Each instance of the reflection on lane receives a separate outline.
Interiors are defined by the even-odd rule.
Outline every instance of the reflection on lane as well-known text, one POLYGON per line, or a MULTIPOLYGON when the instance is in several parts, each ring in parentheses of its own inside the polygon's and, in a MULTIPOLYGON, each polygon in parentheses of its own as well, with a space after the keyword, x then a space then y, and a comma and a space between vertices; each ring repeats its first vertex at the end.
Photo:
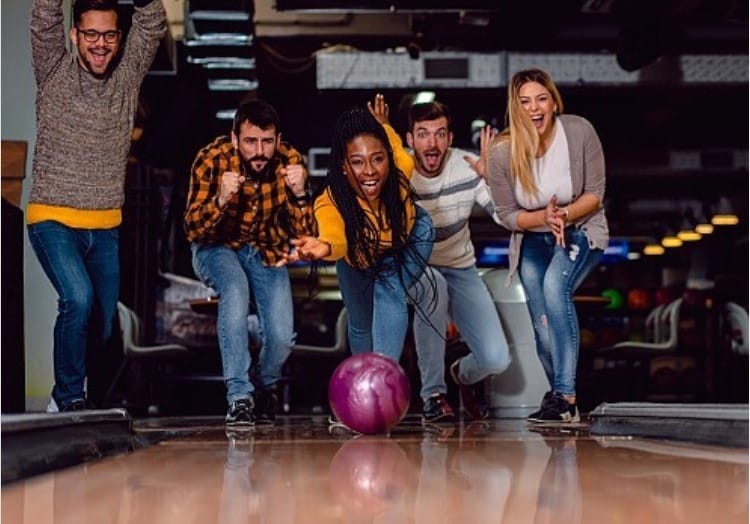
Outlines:
POLYGON ((329 435, 326 427, 306 420, 225 436, 223 428, 204 428, 195 435, 161 443, 139 451, 2 486, 2 521, 26 524, 74 522, 78 524, 205 523, 265 522, 278 523, 385 523, 486 522, 511 524, 631 522, 748 523, 748 450, 732 450, 730 456, 720 448, 649 442, 590 438, 586 430, 534 433, 518 422, 486 421, 465 425, 401 425, 388 436, 329 435))

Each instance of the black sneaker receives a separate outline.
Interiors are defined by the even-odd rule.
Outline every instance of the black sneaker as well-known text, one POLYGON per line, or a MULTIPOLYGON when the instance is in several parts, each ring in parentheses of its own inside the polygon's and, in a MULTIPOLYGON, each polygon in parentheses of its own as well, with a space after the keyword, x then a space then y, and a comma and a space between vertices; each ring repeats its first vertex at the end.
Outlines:
POLYGON ((455 419, 455 414, 448 402, 444 394, 440 393, 434 394, 424 401, 422 413, 423 422, 453 422, 455 419))
POLYGON ((576 404, 570 404, 562 394, 554 393, 551 398, 547 406, 543 408, 541 413, 535 422, 542 423, 575 423, 580 422, 580 415, 576 404))
POLYGON ((449 368, 450 374, 453 380, 458 386, 463 406, 467 413, 474 419, 484 419, 488 417, 488 412, 486 408, 480 404, 474 385, 464 384, 458 378, 459 365, 460 359, 457 359, 449 368))
POLYGON ((254 410, 256 422, 262 424, 275 424, 278 401, 278 394, 276 386, 272 386, 265 389, 256 390, 255 399, 255 405, 254 410))
POLYGON ((538 421, 541 415, 545 408, 551 404, 551 400, 553 396, 553 391, 547 391, 544 395, 539 409, 538 409, 527 416, 527 421, 538 421))
POLYGON ((65 412, 82 411, 88 409, 85 400, 81 399, 75 399, 60 409, 61 412, 65 412))
POLYGON ((232 402, 228 410, 225 420, 225 424, 228 426, 251 426, 254 424, 253 403, 252 399, 247 398, 243 398, 232 402))

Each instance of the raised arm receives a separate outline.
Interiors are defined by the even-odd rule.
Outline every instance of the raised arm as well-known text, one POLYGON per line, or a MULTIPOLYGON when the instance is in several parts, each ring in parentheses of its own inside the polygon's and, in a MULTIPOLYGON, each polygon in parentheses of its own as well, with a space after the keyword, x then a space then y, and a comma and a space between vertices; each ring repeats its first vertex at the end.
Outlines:
POLYGON ((166 11, 161 0, 134 0, 135 12, 132 18, 132 25, 127 37, 122 59, 119 67, 126 69, 132 76, 133 80, 139 84, 152 64, 160 41, 167 31, 166 22, 166 11))
POLYGON ((35 78, 38 85, 42 84, 58 62, 65 57, 67 53, 65 28, 62 7, 62 0, 33 0, 30 19, 30 27, 32 62, 35 78))
POLYGON ((414 160, 411 154, 404 148, 402 139, 389 122, 389 111, 388 106, 382 94, 377 94, 372 102, 367 101, 367 107, 370 112, 383 127, 386 133, 393 152, 395 165, 410 179, 414 168, 414 160))

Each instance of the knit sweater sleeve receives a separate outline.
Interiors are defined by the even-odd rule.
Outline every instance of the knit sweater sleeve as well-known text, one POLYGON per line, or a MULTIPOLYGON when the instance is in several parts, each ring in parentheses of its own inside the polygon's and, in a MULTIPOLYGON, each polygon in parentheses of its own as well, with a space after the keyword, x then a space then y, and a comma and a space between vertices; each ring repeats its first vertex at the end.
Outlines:
POLYGON ((132 80, 135 86, 139 86, 141 81, 147 72, 153 61, 160 41, 167 31, 166 22, 166 11, 161 0, 154 0, 143 7, 136 6, 132 21, 132 25, 127 37, 120 67, 129 74, 125 75, 132 80))
POLYGON ((596 195, 600 200, 604 200, 606 182, 605 173, 606 172, 604 155, 602 145, 598 136, 592 124, 587 120, 581 118, 583 130, 583 150, 585 174, 586 173, 583 191, 589 193, 596 195))
POLYGON ((518 215, 522 209, 516 200, 510 172, 510 143, 506 141, 493 144, 488 155, 487 165, 488 183, 497 216, 504 227, 511 231, 520 231, 521 229, 517 224, 518 215))
POLYGON ((66 56, 66 39, 62 6, 62 0, 34 0, 31 11, 30 24, 31 47, 33 68, 37 85, 42 84, 54 68, 56 64, 66 56))
POLYGON ((346 257, 348 246, 346 238, 343 218, 331 198, 330 192, 326 190, 316 199, 314 207, 314 213, 318 228, 318 239, 327 243, 331 246, 331 253, 325 260, 334 261, 346 257))

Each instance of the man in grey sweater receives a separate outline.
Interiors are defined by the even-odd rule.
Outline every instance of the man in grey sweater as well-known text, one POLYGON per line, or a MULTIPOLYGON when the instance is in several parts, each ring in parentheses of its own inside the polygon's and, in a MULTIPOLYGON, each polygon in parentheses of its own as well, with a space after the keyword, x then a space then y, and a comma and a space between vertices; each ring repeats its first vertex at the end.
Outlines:
POLYGON ((134 0, 135 12, 126 43, 118 26, 117 0, 75 0, 71 26, 68 36, 76 53, 68 51, 61 0, 33 0, 30 25, 33 68, 37 87, 37 136, 34 152, 32 186, 27 213, 28 235, 39 261, 58 294, 58 314, 54 329, 54 384, 49 411, 66 411, 84 409, 86 405, 84 386, 87 351, 99 351, 110 336, 119 292, 119 262, 118 229, 121 222, 126 164, 140 87, 166 29, 166 12, 160 0, 134 0))

